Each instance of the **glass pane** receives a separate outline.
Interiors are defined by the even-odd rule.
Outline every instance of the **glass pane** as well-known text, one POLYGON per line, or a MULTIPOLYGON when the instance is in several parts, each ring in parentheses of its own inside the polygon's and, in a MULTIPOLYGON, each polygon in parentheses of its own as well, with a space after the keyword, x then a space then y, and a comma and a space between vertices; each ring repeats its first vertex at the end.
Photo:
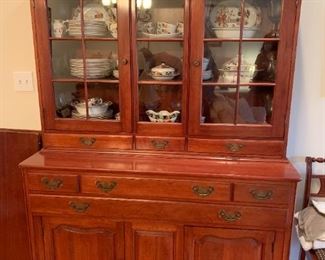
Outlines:
POLYGON ((139 37, 150 38, 178 38, 183 36, 184 30, 184 0, 166 0, 162 1, 158 0, 137 0, 137 29, 139 37))
POLYGON ((181 122, 181 118, 182 86, 171 86, 157 85, 153 86, 143 85, 139 85, 139 121, 164 122, 168 123, 173 122, 181 122))
POLYGON ((254 124, 271 124, 272 115, 272 111, 273 91, 274 91, 273 87, 250 87, 240 87, 239 95, 238 110, 237 123, 254 124))
MULTIPOLYGON (((243 38, 264 37, 279 37, 279 25, 281 17, 282 1, 280 0, 245 0, 245 15, 243 29, 243 38)), ((206 27, 205 34, 206 38, 240 38, 241 8, 241 0, 206 0, 205 15, 206 13, 205 26, 206 27)))
POLYGON ((282 9, 282 0, 257 0, 259 1, 251 0, 246 0, 246 8, 251 10, 251 6, 254 6, 254 4, 259 8, 261 15, 261 23, 258 27, 258 32, 253 36, 255 37, 278 38, 279 36, 279 27, 281 19, 282 9))
POLYGON ((73 113, 74 107, 73 105, 75 100, 84 100, 84 90, 83 92, 84 84, 82 83, 54 83, 53 87, 54 87, 55 102, 56 108, 56 116, 59 118, 74 118, 73 113))
POLYGON ((203 69, 203 81, 207 80, 212 81, 223 83, 237 83, 238 58, 239 44, 235 42, 210 42, 205 44, 204 57, 202 69, 203 69))
POLYGON ((68 27, 68 21, 72 19, 77 11, 78 11, 78 9, 80 14, 79 0, 68 0, 70 1, 62 0, 49 0, 47 1, 48 5, 48 11, 50 35, 53 37, 58 38, 69 36, 68 27))
MULTIPOLYGON (((118 84, 98 83, 87 83, 88 93, 88 114, 90 119, 99 120, 110 120, 119 119, 119 89, 118 84)), ((85 101, 84 96, 85 98, 84 88, 79 88, 75 97, 73 104, 72 104, 74 109, 72 112, 72 118, 80 118, 82 119, 87 117, 87 110, 85 101)))
POLYGON ((138 58, 139 80, 155 80, 160 81, 179 80, 182 78, 183 62, 183 48, 181 43, 175 42, 138 42, 138 58))
MULTIPOLYGON (((84 35, 87 37, 112 37, 117 38, 117 8, 116 1, 94 1, 85 1, 83 10, 84 16, 84 35), (107 5, 103 5, 104 2, 107 5)), ((79 4, 80 0, 48 0, 48 8, 49 20, 51 24, 51 35, 56 38, 69 37, 82 37, 81 28, 82 28, 81 21, 81 9, 79 4)))
POLYGON ((83 68, 82 49, 81 42, 77 41, 52 41, 52 69, 54 78, 64 78, 79 77, 79 73, 77 75, 70 65, 72 60, 78 59, 78 63, 79 67, 83 68))
POLYGON ((202 90, 203 91, 202 96, 202 110, 201 123, 227 124, 234 124, 235 120, 236 93, 237 89, 236 87, 232 87, 218 86, 214 87, 208 86, 204 86, 202 90))
POLYGON ((278 46, 278 42, 274 41, 275 42, 244 42, 242 46, 242 51, 243 55, 242 58, 241 75, 241 83, 254 82, 275 82, 276 76, 277 52, 278 46))
MULTIPOLYGON (((117 46, 117 42, 113 41, 86 41, 86 59, 87 79, 116 79, 116 75, 118 78, 118 72, 116 72, 118 64, 117 46), (115 76, 112 75, 114 71, 115 76)), ((70 66, 74 65, 76 76, 83 77, 82 60, 77 60, 70 66)))

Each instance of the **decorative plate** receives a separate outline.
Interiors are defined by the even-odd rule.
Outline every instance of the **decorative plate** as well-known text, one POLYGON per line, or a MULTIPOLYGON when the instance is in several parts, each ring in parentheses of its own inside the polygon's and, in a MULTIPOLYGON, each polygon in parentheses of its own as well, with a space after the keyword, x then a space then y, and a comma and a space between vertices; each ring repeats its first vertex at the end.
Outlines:
MULTIPOLYGON (((240 4, 236 1, 230 0, 226 0, 214 7, 210 14, 210 21, 213 27, 222 28, 239 28, 241 19, 240 10, 240 4)), ((249 5, 247 2, 245 5, 245 16, 244 23, 245 21, 244 27, 246 28, 259 27, 262 21, 262 17, 260 8, 249 5)))

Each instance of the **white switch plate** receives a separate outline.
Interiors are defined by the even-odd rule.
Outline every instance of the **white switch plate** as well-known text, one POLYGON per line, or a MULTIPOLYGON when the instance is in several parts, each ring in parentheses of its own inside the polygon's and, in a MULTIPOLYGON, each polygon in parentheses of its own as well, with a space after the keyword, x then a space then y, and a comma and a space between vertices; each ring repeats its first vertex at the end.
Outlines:
POLYGON ((17 91, 26 91, 30 92, 34 91, 33 80, 33 76, 32 72, 14 72, 13 75, 14 79, 15 89, 17 91))

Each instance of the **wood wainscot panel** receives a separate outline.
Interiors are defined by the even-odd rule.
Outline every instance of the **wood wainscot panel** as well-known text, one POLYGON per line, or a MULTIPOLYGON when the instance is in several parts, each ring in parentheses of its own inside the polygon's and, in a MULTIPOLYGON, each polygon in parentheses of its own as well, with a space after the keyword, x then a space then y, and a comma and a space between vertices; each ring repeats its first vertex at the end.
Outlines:
POLYGON ((23 191, 23 182, 20 169, 18 167, 19 163, 40 149, 40 136, 39 132, 7 130, 0 130, 0 165, 1 169, 0 184, 0 252, 0 260, 31 260, 30 255, 28 241, 27 224, 23 191))

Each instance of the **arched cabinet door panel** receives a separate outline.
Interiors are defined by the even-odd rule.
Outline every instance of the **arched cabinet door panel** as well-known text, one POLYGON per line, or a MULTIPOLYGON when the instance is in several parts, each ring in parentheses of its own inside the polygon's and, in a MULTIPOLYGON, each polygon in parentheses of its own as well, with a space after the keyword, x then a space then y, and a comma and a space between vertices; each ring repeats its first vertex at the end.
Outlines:
POLYGON ((106 220, 90 219, 79 219, 47 218, 43 218, 44 243, 45 259, 48 260, 87 260, 91 259, 112 260, 124 260, 124 228, 123 223, 110 222, 106 220))
POLYGON ((208 228, 188 228, 186 231, 186 260, 231 260, 235 259, 248 260, 273 260, 272 251, 274 240, 274 233, 266 231, 235 230, 230 229, 208 228))
POLYGON ((183 260, 183 229, 181 225, 172 224, 160 222, 153 222, 134 221, 126 224, 126 259, 137 260, 183 260))

